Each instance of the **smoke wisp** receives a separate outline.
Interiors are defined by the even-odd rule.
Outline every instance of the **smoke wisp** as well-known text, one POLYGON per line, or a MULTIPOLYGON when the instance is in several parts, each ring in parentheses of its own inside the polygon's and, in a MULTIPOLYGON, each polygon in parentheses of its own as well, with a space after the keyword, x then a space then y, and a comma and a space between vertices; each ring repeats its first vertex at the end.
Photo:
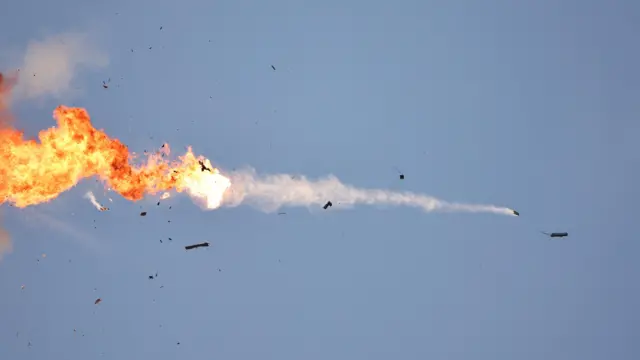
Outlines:
POLYGON ((100 211, 104 211, 106 209, 103 205, 98 202, 93 192, 89 191, 86 193, 85 193, 84 197, 89 200, 96 209, 100 211))
POLYGON ((109 61, 107 55, 99 49, 87 34, 70 32, 48 36, 41 40, 35 40, 28 43, 20 69, 20 78, 14 92, 14 96, 21 99, 28 99, 48 96, 59 98, 73 94, 76 90, 74 82, 80 70, 85 69, 94 69, 106 67, 109 61))
POLYGON ((5 229, 0 226, 0 260, 2 260, 3 254, 7 253, 12 251, 12 247, 11 240, 9 234, 5 229))

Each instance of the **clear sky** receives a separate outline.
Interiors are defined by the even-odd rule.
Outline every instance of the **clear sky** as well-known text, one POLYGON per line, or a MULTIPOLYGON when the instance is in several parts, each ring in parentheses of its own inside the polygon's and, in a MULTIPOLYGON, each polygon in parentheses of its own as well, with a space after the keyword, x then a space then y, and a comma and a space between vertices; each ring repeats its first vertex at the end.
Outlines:
POLYGON ((108 202, 98 183, 88 179, 50 203, 20 210, 3 205, 0 216, 14 247, 0 261, 0 359, 292 359, 500 359, 640 359, 640 297, 636 203, 639 199, 640 79, 638 41, 640 3, 632 1, 331 1, 133 1, 23 0, 5 5, 0 15, 0 69, 22 67, 29 42, 59 41, 58 54, 31 52, 13 111, 28 136, 53 125, 52 110, 59 104, 83 106, 95 124, 139 152, 169 142, 179 152, 188 144, 225 170, 250 165, 262 173, 300 173, 314 178, 330 174, 356 186, 427 193, 445 200, 513 207, 522 215, 425 213, 411 208, 357 206, 352 210, 289 208, 286 215, 268 214, 247 206, 204 212, 183 196, 156 206, 154 197, 134 204, 114 195, 111 212, 98 213, 82 195, 91 188, 102 202, 108 202), (539 231, 568 231, 568 239, 550 240, 539 231), (187 253, 182 246, 205 240, 213 246, 187 253), (407 176, 400 182, 395 166, 407 176))

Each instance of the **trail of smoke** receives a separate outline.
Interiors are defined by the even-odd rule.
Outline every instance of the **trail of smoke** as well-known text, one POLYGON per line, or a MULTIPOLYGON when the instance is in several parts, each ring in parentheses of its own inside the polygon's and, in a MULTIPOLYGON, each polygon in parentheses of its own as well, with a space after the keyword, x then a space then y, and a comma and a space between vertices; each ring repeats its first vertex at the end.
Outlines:
POLYGON ((90 200, 90 201, 94 206, 97 210, 102 211, 109 210, 98 202, 94 194, 90 191, 89 191, 83 196, 86 198, 90 200))
POLYGON ((12 246, 10 237, 8 232, 0 225, 0 259, 1 261, 4 253, 8 253, 12 251, 12 246))
POLYGON ((514 216, 513 211, 509 208, 490 205, 456 203, 444 201, 428 195, 405 192, 399 192, 377 189, 362 189, 343 184, 333 175, 313 181, 303 176, 293 176, 286 174, 279 174, 258 176, 253 169, 250 169, 230 174, 232 187, 224 195, 223 205, 232 207, 247 203, 266 212, 273 212, 284 206, 303 206, 308 207, 314 205, 321 206, 330 200, 337 205, 349 207, 359 204, 374 205, 406 206, 419 208, 427 212, 482 212, 509 215, 514 216))
POLYGON ((55 217, 55 215, 50 214, 41 210, 37 210, 33 208, 22 210, 23 214, 20 218, 27 226, 40 226, 45 225, 52 229, 67 235, 64 238, 71 239, 84 246, 86 246, 96 253, 104 253, 106 250, 102 241, 90 233, 84 231, 55 217))

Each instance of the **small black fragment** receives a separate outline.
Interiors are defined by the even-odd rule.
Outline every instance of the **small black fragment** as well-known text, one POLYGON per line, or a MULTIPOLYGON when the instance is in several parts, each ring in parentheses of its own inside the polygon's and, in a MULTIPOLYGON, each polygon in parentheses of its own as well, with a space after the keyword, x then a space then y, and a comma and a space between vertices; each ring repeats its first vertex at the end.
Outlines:
POLYGON ((140 216, 146 216, 147 214, 147 212, 144 212, 144 211, 140 213, 140 216))
POLYGON ((333 205, 331 201, 329 201, 323 206, 323 209, 327 210, 325 209, 327 209, 333 205))
POLYGON ((201 243, 192 245, 185 246, 185 249, 188 250, 189 250, 201 247, 209 247, 209 243, 207 242, 203 242, 205 243, 201 243))

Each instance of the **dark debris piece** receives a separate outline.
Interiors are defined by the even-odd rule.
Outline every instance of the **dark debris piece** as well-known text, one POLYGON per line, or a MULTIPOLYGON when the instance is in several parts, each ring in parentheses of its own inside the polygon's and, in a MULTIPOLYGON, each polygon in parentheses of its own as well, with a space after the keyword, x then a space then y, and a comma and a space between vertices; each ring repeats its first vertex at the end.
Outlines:
POLYGON ((323 206, 323 209, 327 210, 325 209, 327 209, 333 205, 331 201, 329 201, 323 206))
POLYGON ((154 276, 153 275, 149 275, 148 278, 152 280, 154 279, 154 276))
POLYGON ((201 170, 202 172, 207 171, 212 172, 211 169, 204 165, 206 164, 202 163, 204 162, 200 160, 198 161, 201 166, 201 170))
POLYGON ((205 243, 201 243, 192 245, 185 246, 185 249, 188 250, 189 250, 201 247, 209 247, 209 243, 207 242, 203 242, 205 243))
POLYGON ((140 213, 140 216, 146 216, 147 214, 148 213, 144 211, 140 213))
POLYGON ((274 65, 271 65, 271 67, 275 72, 276 69, 274 65))
POLYGON ((399 176, 400 180, 404 180, 405 179, 405 175, 404 174, 400 174, 399 176))

